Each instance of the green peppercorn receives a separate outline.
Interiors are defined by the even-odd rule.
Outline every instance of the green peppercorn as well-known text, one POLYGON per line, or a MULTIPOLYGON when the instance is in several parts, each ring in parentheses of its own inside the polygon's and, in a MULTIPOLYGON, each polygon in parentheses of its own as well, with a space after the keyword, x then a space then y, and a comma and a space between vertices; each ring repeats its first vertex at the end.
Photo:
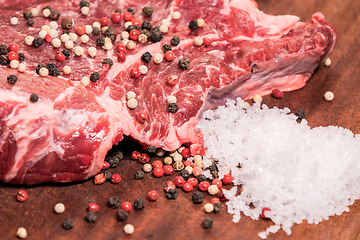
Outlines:
POLYGON ((211 228, 213 224, 213 219, 209 217, 207 217, 203 220, 202 225, 205 229, 211 228))
POLYGON ((116 197, 110 197, 108 201, 109 208, 110 207, 114 209, 118 208, 120 206, 120 202, 118 198, 116 197))
POLYGON ((34 24, 34 20, 32 18, 28 18, 30 19, 27 19, 27 24, 28 26, 32 26, 34 24))
POLYGON ((134 203, 134 209, 136 210, 140 210, 144 209, 144 204, 145 204, 143 199, 141 198, 139 198, 135 200, 134 203))
POLYGON ((38 95, 34 94, 31 94, 30 99, 31 102, 37 102, 38 100, 38 95))
POLYGON ((6 55, 0 55, 0 64, 3 65, 7 65, 9 63, 8 56, 6 55))
POLYGON ((30 18, 32 18, 32 14, 31 11, 26 11, 23 13, 23 17, 27 20, 30 18))
POLYGON ((168 199, 176 199, 178 195, 177 191, 175 190, 177 189, 169 189, 165 194, 168 199))
POLYGON ((62 227, 67 230, 69 230, 73 228, 74 227, 74 223, 73 222, 70 218, 66 218, 64 222, 62 223, 62 227))
POLYGON ((172 47, 167 44, 164 44, 162 47, 163 52, 166 53, 167 51, 171 51, 172 49, 172 47))
POLYGON ((144 31, 144 29, 150 31, 152 27, 152 25, 148 20, 144 20, 141 25, 141 27, 144 31))
POLYGON ((11 75, 7 77, 7 82, 11 84, 15 84, 17 81, 17 76, 13 75, 11 75))
POLYGON ((5 45, 0 45, 0 55, 4 55, 8 54, 8 47, 5 45))
POLYGON ((144 52, 146 53, 142 54, 141 59, 143 62, 148 63, 151 61, 152 57, 151 53, 149 52, 144 52))
POLYGON ((53 12, 52 10, 49 16, 50 19, 56 21, 59 19, 60 13, 58 11, 54 10, 53 12))
POLYGON ((95 35, 99 35, 100 33, 100 29, 96 27, 94 27, 92 31, 92 34, 95 35))
POLYGON ((127 219, 128 215, 128 214, 124 209, 120 208, 117 212, 117 215, 116 216, 118 221, 125 221, 127 219))
POLYGON ((147 17, 151 17, 154 11, 154 10, 151 6, 147 6, 145 7, 144 7, 142 11, 144 16, 147 17))
POLYGON ((79 4, 80 8, 85 7, 90 7, 90 3, 86 1, 82 0, 82 2, 81 0, 79 4))
POLYGON ((214 208, 213 212, 215 213, 219 213, 221 211, 222 205, 220 203, 216 202, 213 204, 214 208))
POLYGON ((189 28, 193 31, 195 31, 199 28, 197 20, 191 20, 189 24, 189 28))
POLYGON ((66 59, 70 57, 70 52, 66 49, 65 48, 62 52, 64 55, 66 59))
POLYGON ((197 191, 198 192, 194 192, 192 196, 193 203, 198 204, 203 202, 204 198, 203 194, 201 192, 197 191))
POLYGON ((134 176, 134 179, 139 180, 143 178, 144 176, 144 172, 140 170, 136 172, 134 176))
MULTIPOLYGON (((95 82, 99 80, 100 76, 101 75, 97 72, 95 72, 91 74, 90 79, 92 82, 95 82)), ((111 168, 112 165, 109 160, 110 166, 111 168)), ((115 168, 118 163, 119 162, 117 162, 115 166, 114 166, 115 168)))
POLYGON ((35 38, 33 41, 33 45, 35 48, 40 47, 43 43, 43 39, 41 38, 35 38))
POLYGON ((89 211, 86 216, 86 220, 87 219, 89 223, 94 223, 96 221, 97 217, 96 213, 93 211, 89 211))
POLYGON ((178 66, 183 70, 188 70, 190 66, 190 62, 189 58, 187 58, 183 57, 185 58, 181 58, 178 63, 178 66))
POLYGON ((116 38, 116 32, 114 28, 112 27, 108 27, 108 28, 105 32, 105 36, 111 39, 111 40, 113 43, 116 38))
POLYGON ((103 59, 102 65, 108 65, 110 69, 113 65, 113 60, 112 60, 108 58, 104 58, 106 59, 103 59))
POLYGON ((172 104, 168 104, 168 111, 172 113, 175 113, 178 109, 178 105, 175 103, 170 103, 172 104))
POLYGON ((96 45, 101 47, 105 45, 105 37, 103 36, 99 36, 96 40, 96 45))

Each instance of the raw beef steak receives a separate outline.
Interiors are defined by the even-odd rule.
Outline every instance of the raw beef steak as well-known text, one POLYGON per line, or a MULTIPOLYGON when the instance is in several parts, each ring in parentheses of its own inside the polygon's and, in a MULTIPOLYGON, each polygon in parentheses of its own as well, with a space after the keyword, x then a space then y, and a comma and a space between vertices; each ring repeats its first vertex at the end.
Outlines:
MULTIPOLYGON (((189 144, 192 154, 198 153, 203 144, 203 134, 195 128, 202 111, 223 104, 224 99, 240 96, 244 99, 250 99, 256 94, 265 95, 276 89, 290 91, 303 87, 319 63, 329 56, 337 39, 336 31, 324 20, 322 13, 314 13, 311 23, 303 23, 295 16, 277 16, 267 15, 258 10, 256 2, 249 0, 156 1, 90 1, 90 12, 86 16, 81 14, 79 1, 28 1, 23 4, 19 1, 2 0, 0 14, 0 43, 7 47, 12 43, 18 43, 18 53, 23 53, 26 59, 19 61, 26 64, 27 70, 22 73, 6 64, 0 67, 0 126, 1 130, 0 147, 0 181, 20 184, 33 184, 50 181, 57 182, 67 182, 87 179, 100 171, 107 151, 127 135, 145 146, 153 146, 167 150, 174 150, 182 144, 189 144), (123 41, 120 35, 125 29, 123 20, 117 24, 109 20, 109 25, 115 29, 114 48, 106 50, 95 43, 99 35, 89 34, 90 42, 82 43, 79 35, 73 46, 81 46, 85 50, 83 55, 76 56, 73 49, 69 50, 71 56, 62 62, 55 61, 55 52, 65 49, 63 42, 58 49, 45 40, 40 47, 28 46, 24 40, 28 35, 37 38, 43 25, 49 24, 52 20, 42 15, 42 8, 47 5, 60 14, 57 31, 59 39, 62 32, 61 21, 65 16, 74 19, 74 26, 68 30, 71 34, 78 27, 99 22, 102 17, 110 18, 116 9, 126 10, 132 7, 135 17, 142 21, 147 20, 154 26, 160 26, 162 19, 169 19, 168 30, 158 42, 149 40, 144 43, 136 42, 135 49, 127 49, 125 62, 118 61, 115 46, 123 41), (65 66, 71 66, 71 73, 44 77, 36 73, 37 65, 55 63, 60 71, 65 66), (153 58, 156 53, 164 57, 163 44, 170 45, 175 56, 174 60, 155 63, 153 58), (41 14, 33 18, 34 24, 29 27, 22 13, 35 7, 41 14), (128 108, 126 96, 129 91, 134 91, 138 105, 133 109, 128 108), (95 72, 99 72, 100 79, 85 86, 79 81, 84 77, 88 77, 95 72), (145 64, 149 72, 136 78, 131 75, 131 70, 136 69, 145 64), (204 19, 206 24, 196 30, 188 28, 191 20, 204 19), (176 96, 178 110, 169 111, 167 100, 168 96, 176 96), (141 10, 146 6, 152 6, 154 10, 152 17, 145 17, 141 10), (190 59, 189 69, 180 69, 179 61, 184 58, 190 59), (153 57, 149 63, 142 62, 141 56, 148 51, 153 57), (175 47, 169 42, 175 35, 179 37, 181 43, 175 47), (206 43, 197 47, 193 40, 199 35, 206 43), (92 57, 86 52, 89 47, 96 47, 97 55, 92 57), (17 82, 11 85, 6 78, 11 75, 17 75, 17 82), (136 115, 142 111, 147 117, 145 121, 139 121, 136 115), (171 15, 176 11, 181 12, 181 18, 174 20, 171 15), (18 25, 10 25, 11 17, 18 17, 18 25), (178 82, 174 85, 168 83, 169 77, 176 77, 178 82), (38 95, 38 102, 30 101, 30 94, 38 95), (101 64, 105 58, 112 59, 113 64, 101 64)), ((6 52, 1 57, 6 59, 6 52)))

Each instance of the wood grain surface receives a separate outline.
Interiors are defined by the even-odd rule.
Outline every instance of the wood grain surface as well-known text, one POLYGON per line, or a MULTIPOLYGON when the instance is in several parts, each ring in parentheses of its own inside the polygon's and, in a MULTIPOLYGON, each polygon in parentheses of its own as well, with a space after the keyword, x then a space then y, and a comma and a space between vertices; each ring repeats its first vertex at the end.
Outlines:
MULTIPOLYGON (((19 227, 25 227, 28 232, 28 239, 105 239, 109 240, 118 239, 259 239, 257 234, 273 224, 270 220, 262 220, 254 221, 244 215, 238 224, 232 223, 232 215, 228 214, 224 202, 222 211, 218 214, 205 214, 203 210, 204 203, 209 202, 211 197, 207 195, 203 204, 196 205, 192 203, 190 194, 178 189, 179 194, 177 200, 168 200, 163 189, 164 183, 168 180, 173 180, 174 175, 155 179, 151 174, 146 174, 142 180, 134 180, 133 176, 137 170, 141 169, 142 165, 130 159, 130 152, 140 146, 126 141, 119 146, 126 154, 119 167, 110 170, 114 173, 118 172, 122 177, 121 183, 116 185, 107 182, 102 185, 94 185, 92 179, 80 183, 64 184, 46 184, 35 186, 17 186, 0 183, 0 239, 16 239, 15 234, 19 227), (112 209, 107 206, 107 200, 115 195, 122 201, 133 201, 138 198, 145 198, 145 209, 141 211, 132 210, 124 223, 116 220, 116 209, 112 209), (100 208, 96 222, 91 224, 86 221, 87 205, 91 202, 97 203, 100 208), (30 197, 23 204, 16 201, 15 196, 18 189, 25 189, 30 197), (147 192, 153 189, 157 190, 160 196, 157 202, 149 202, 146 198, 147 192), (205 230, 201 226, 201 222, 207 215, 214 219, 213 228, 205 230), (123 228, 126 223, 132 223, 136 229, 132 236, 124 236, 123 228), (71 231, 64 230, 61 225, 65 218, 71 218, 75 225, 71 231), (57 202, 65 203, 66 209, 63 214, 56 214, 53 209, 57 202)), ((338 32, 339 40, 331 56, 332 63, 330 67, 319 66, 313 76, 304 88, 284 95, 281 100, 266 96, 263 101, 267 106, 289 107, 293 113, 300 109, 305 110, 310 127, 335 125, 350 129, 356 134, 360 134, 360 57, 360 0, 257 0, 259 8, 268 14, 290 14, 299 16, 302 21, 310 21, 312 14, 319 11, 325 15, 325 19, 331 23, 338 32), (323 94, 327 91, 331 91, 336 95, 332 102, 323 101, 323 94)), ((351 211, 340 216, 333 216, 317 225, 310 225, 305 222, 292 226, 293 235, 287 236, 281 229, 278 233, 268 236, 269 240, 280 239, 293 240, 318 239, 345 240, 360 239, 360 202, 356 201, 350 208, 351 211)), ((152 160, 158 159, 152 156, 152 160)))

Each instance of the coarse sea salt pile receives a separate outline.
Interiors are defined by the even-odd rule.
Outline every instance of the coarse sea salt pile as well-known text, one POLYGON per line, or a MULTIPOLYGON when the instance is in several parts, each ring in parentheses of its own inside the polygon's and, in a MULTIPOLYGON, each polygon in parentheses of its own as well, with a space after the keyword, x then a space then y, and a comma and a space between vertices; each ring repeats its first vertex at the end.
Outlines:
POLYGON ((226 106, 220 107, 214 111, 205 111, 197 127, 205 134, 205 145, 208 149, 204 162, 207 166, 214 160, 218 161, 219 172, 220 178, 231 170, 235 185, 241 185, 243 190, 240 195, 236 195, 237 186, 224 193, 229 200, 227 204, 229 213, 234 214, 233 221, 238 223, 241 212, 255 220, 259 218, 262 208, 267 207, 272 210, 265 215, 275 222, 273 226, 258 234, 260 238, 266 238, 268 234, 276 232, 281 228, 290 236, 293 223, 299 224, 304 220, 312 224, 316 224, 332 215, 339 215, 350 210, 348 206, 360 197, 360 135, 355 135, 348 130, 335 126, 310 128, 305 119, 298 123, 295 115, 290 113, 289 109, 269 108, 265 105, 255 104, 251 106, 240 99, 236 101, 229 101, 226 106), (256 208, 250 207, 251 203, 256 208))

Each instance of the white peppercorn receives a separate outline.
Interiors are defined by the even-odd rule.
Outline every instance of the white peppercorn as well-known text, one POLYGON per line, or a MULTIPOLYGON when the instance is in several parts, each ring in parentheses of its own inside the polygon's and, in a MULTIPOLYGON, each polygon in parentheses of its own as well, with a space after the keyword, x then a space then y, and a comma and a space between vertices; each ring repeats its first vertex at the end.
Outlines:
POLYGON ((156 64, 160 64, 163 60, 163 56, 162 55, 157 53, 158 54, 154 54, 154 58, 153 56, 154 61, 156 64))
POLYGON ((127 21, 128 22, 125 22, 124 26, 126 30, 131 24, 132 26, 132 22, 131 21, 127 21))
POLYGON ((61 46, 61 42, 60 39, 56 38, 55 37, 52 41, 52 44, 55 48, 59 48, 61 46))
POLYGON ((64 43, 70 40, 69 36, 67 35, 69 34, 62 34, 60 38, 63 43, 64 43))
POLYGON ((70 74, 71 72, 71 67, 67 66, 64 66, 63 69, 63 73, 66 74, 70 74))
POLYGON ((39 37, 43 39, 46 37, 47 33, 47 31, 43 30, 42 29, 39 33, 39 37))
POLYGON ((18 23, 19 22, 17 17, 12 17, 10 20, 11 25, 17 25, 18 23))
POLYGON ((133 109, 135 109, 137 107, 138 103, 136 99, 129 99, 127 102, 127 104, 128 108, 133 109))
POLYGON ((14 60, 10 61, 10 67, 14 69, 18 68, 19 64, 19 61, 17 60, 14 60))
POLYGON ((202 19, 198 19, 198 21, 197 19, 198 27, 203 27, 205 23, 206 22, 202 19))
POLYGON ((193 170, 194 169, 190 166, 186 166, 185 169, 186 170, 190 173, 188 174, 192 174, 193 170))
POLYGON ((43 30, 47 32, 51 31, 50 30, 50 27, 47 25, 43 25, 41 28, 41 30, 43 30))
POLYGON ((138 38, 138 41, 141 43, 145 43, 147 40, 147 36, 144 34, 140 34, 138 38))
POLYGON ((143 171, 147 173, 151 172, 152 168, 151 164, 147 163, 145 165, 144 163, 143 170, 143 171))
POLYGON ((69 33, 68 35, 71 42, 72 41, 73 42, 77 40, 78 36, 77 38, 77 34, 73 33, 69 33))
POLYGON ((256 102, 261 102, 262 100, 262 99, 261 95, 256 94, 255 96, 254 94, 253 101, 256 102))
POLYGON ((204 209, 205 213, 209 213, 213 212, 214 208, 213 204, 209 203, 208 203, 204 205, 204 209))
POLYGON ((159 28, 160 32, 164 33, 168 32, 168 26, 164 25, 160 25, 160 30, 159 28))
POLYGON ((81 13, 84 15, 88 15, 90 11, 89 7, 85 6, 81 8, 81 13))
POLYGON ((66 42, 65 43, 65 48, 68 49, 72 49, 74 45, 72 41, 70 40, 66 42))
POLYGON ((195 155, 194 157, 194 161, 198 161, 201 160, 202 162, 202 158, 201 155, 195 155))
POLYGON ((39 16, 39 10, 37 8, 33 8, 30 10, 32 17, 36 17, 39 16))
POLYGON ((26 45, 31 46, 33 44, 34 38, 31 36, 27 36, 27 38, 26 36, 24 40, 26 44, 26 45))
POLYGON ((136 95, 135 93, 136 92, 130 91, 128 92, 127 92, 126 96, 127 100, 131 99, 135 99, 136 95))
POLYGON ((177 153, 173 155, 173 158, 174 162, 179 162, 183 160, 183 158, 181 154, 177 153))
POLYGON ((195 160, 194 163, 194 167, 196 167, 203 168, 204 166, 203 160, 195 160))
POLYGON ((80 46, 76 46, 75 48, 74 46, 74 52, 76 56, 80 56, 83 55, 84 51, 85 50, 81 47, 80 46))
POLYGON ((113 44, 110 42, 106 42, 103 47, 104 49, 108 51, 112 49, 113 48, 113 44))
POLYGON ((157 157, 158 156, 161 157, 165 155, 165 150, 164 150, 161 148, 157 148, 155 153, 157 157))
POLYGON ((85 87, 89 85, 90 81, 89 77, 83 77, 80 82, 80 83, 85 87))
POLYGON ((43 67, 41 69, 40 67, 39 74, 39 75, 45 77, 49 75, 49 72, 47 68, 43 67))
POLYGON ((194 40, 194 44, 197 46, 201 46, 203 44, 203 40, 202 37, 198 36, 199 37, 195 37, 194 40))
POLYGON ((93 28, 97 28, 100 29, 101 28, 101 24, 98 22, 94 22, 92 25, 93 28))
POLYGON ((65 210, 65 205, 62 203, 57 203, 54 207, 54 211, 59 214, 63 213, 65 210))
POLYGON ((50 9, 47 8, 43 10, 42 13, 44 17, 49 17, 51 13, 50 9))
POLYGON ((175 11, 172 16, 172 18, 176 20, 180 18, 181 16, 180 12, 176 11, 175 11))
POLYGON ((27 68, 25 64, 24 63, 20 63, 18 67, 18 71, 21 72, 25 72, 27 68))
POLYGON ((56 30, 58 27, 58 25, 56 21, 51 21, 49 24, 50 29, 52 29, 56 30))
POLYGON ((177 102, 177 98, 174 96, 170 96, 167 98, 167 102, 168 104, 175 103, 177 102))
POLYGON ((210 185, 208 189, 208 193, 211 195, 216 195, 219 191, 219 189, 217 185, 210 185))
POLYGON ((144 65, 140 65, 142 66, 139 66, 139 71, 140 69, 141 74, 146 74, 148 72, 148 68, 144 65))
POLYGON ((181 155, 182 150, 186 148, 183 146, 181 146, 181 147, 177 149, 178 153, 180 153, 181 155))
POLYGON ((131 49, 130 50, 135 48, 136 46, 136 42, 132 40, 129 40, 127 44, 126 45, 127 49, 131 49))
POLYGON ((129 235, 133 234, 134 230, 134 226, 131 224, 127 224, 124 226, 124 230, 125 234, 129 235))
POLYGON ((50 29, 48 33, 52 38, 54 38, 58 37, 58 32, 54 29, 50 29))
POLYGON ((327 58, 324 63, 325 66, 327 67, 331 65, 331 63, 332 63, 330 58, 327 58))
POLYGON ((102 33, 105 34, 106 30, 108 30, 109 27, 107 26, 105 26, 101 28, 102 33))
POLYGON ((124 39, 129 39, 129 32, 125 31, 124 30, 121 34, 121 38, 124 39))
POLYGON ((122 41, 122 45, 127 46, 127 43, 131 40, 127 39, 123 39, 122 41))
POLYGON ((91 34, 93 30, 93 27, 90 25, 85 25, 86 33, 87 34, 91 34))
POLYGON ((331 91, 327 91, 324 95, 324 99, 327 101, 332 101, 334 99, 334 95, 331 91))
POLYGON ((16 233, 16 236, 21 239, 23 239, 27 237, 27 231, 24 227, 20 227, 20 229, 19 227, 16 233))
POLYGON ((98 50, 94 47, 89 47, 88 50, 88 54, 92 57, 94 57, 96 55, 97 51, 98 50))
POLYGON ((80 37, 80 41, 83 43, 87 43, 89 40, 89 36, 85 34, 80 37))

